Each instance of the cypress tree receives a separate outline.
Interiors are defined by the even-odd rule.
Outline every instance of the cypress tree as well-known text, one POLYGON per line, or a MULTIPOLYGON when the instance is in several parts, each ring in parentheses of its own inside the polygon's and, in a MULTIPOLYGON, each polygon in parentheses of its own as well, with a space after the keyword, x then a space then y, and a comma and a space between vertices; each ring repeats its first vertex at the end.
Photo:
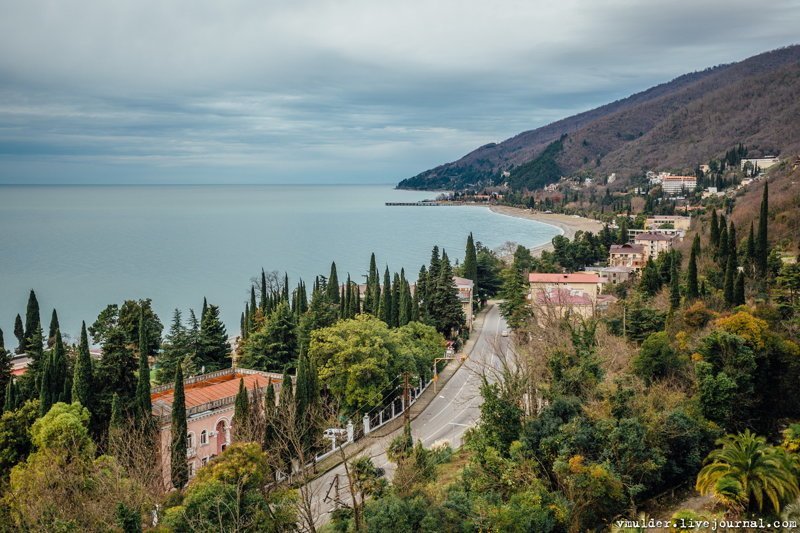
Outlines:
POLYGON ((366 288, 364 298, 364 312, 374 314, 375 303, 373 297, 373 290, 372 292, 374 273, 376 269, 376 264, 375 255, 373 252, 371 256, 369 268, 367 276, 366 288))
POLYGON ((266 275, 263 267, 261 273, 260 296, 260 308, 264 316, 266 316, 267 306, 267 286, 266 275))
POLYGON ((54 345, 56 332, 60 329, 58 317, 56 309, 53 309, 49 326, 49 330, 48 334, 47 345, 48 349, 52 349, 53 345, 54 345))
POLYGON ((379 309, 379 318, 391 327, 392 300, 391 299, 391 282, 389 270, 387 265, 384 274, 384 278, 382 292, 379 309))
POLYGON ((679 309, 681 300, 680 287, 680 268, 678 262, 678 255, 673 253, 671 262, 670 281, 670 308, 673 310, 679 309))
POLYGON ((422 265, 419 272, 418 277, 413 296, 412 315, 412 321, 423 321, 424 317, 426 316, 424 311, 426 288, 427 272, 426 267, 422 265))
POLYGON ((391 301, 391 320, 390 327, 397 327, 399 322, 400 288, 400 278, 398 273, 395 273, 392 284, 391 301))
POLYGON ((41 324, 38 300, 37 299, 34 290, 31 289, 27 305, 25 327, 25 336, 26 342, 25 349, 27 352, 30 348, 29 344, 31 337, 35 334, 36 330, 41 328, 41 324))
POLYGON ((140 313, 139 326, 139 365, 135 404, 135 409, 137 420, 143 424, 150 420, 152 412, 150 377, 150 369, 148 359, 148 340, 143 311, 140 313))
POLYGON ((768 232, 768 182, 765 182, 764 190, 760 210, 758 233, 758 237, 756 243, 756 265, 758 274, 762 279, 762 283, 768 272, 768 257, 769 253, 768 232))
POLYGON ((737 273, 734 290, 734 294, 733 303, 735 306, 744 305, 745 303, 745 281, 743 272, 741 271, 737 273))
POLYGON ((347 318, 347 312, 346 297, 347 295, 343 284, 341 288, 339 311, 339 316, 341 320, 347 318))
POLYGON ((265 414, 265 430, 263 446, 265 450, 269 450, 273 443, 276 433, 274 423, 277 408, 276 405, 276 396, 274 387, 272 381, 270 380, 267 387, 264 400, 265 414))
POLYGON ((111 412, 109 426, 109 430, 119 430, 123 429, 124 423, 124 419, 120 400, 119 395, 115 392, 112 397, 111 408, 111 412))
POLYGON ((336 304, 340 304, 340 290, 336 266, 335 262, 331 262, 330 273, 328 279, 327 294, 330 301, 336 304))
MULTIPOLYGON (((726 226, 721 226, 719 236, 719 243, 717 255, 718 262, 721 268, 725 268, 728 260, 729 252, 729 241, 726 226)), ((724 221, 724 217, 722 217, 724 221)))
POLYGON ((249 422, 250 416, 250 405, 248 393, 245 387, 243 378, 240 379, 239 389, 235 400, 234 409, 234 414, 232 423, 234 432, 238 438, 237 440, 241 440, 244 436, 245 431, 249 422))
POLYGON ((78 402, 92 412, 94 408, 93 393, 92 363, 90 355, 87 332, 85 322, 82 322, 81 335, 78 353, 75 362, 73 375, 72 392, 72 400, 78 402))
POLYGON ((728 235, 728 253, 733 256, 737 266, 738 266, 738 249, 736 231, 735 225, 733 221, 731 221, 729 226, 728 235))
POLYGON ((188 466, 186 461, 187 445, 187 427, 185 399, 182 368, 178 364, 176 371, 171 418, 171 480, 174 487, 178 489, 182 489, 188 481, 188 466))
POLYGON ((362 312, 361 305, 361 294, 359 284, 353 281, 352 290, 353 294, 351 299, 353 308, 352 314, 354 317, 362 312))
POLYGON ((464 263, 464 277, 473 281, 474 285, 474 289, 477 293, 477 286, 478 282, 477 275, 477 255, 472 232, 470 232, 467 241, 464 263))
POLYGON ((52 392, 52 383, 53 385, 51 366, 52 368, 52 357, 46 357, 43 362, 40 376, 39 387, 39 407, 40 417, 45 415, 49 410, 53 403, 52 392))
POLYGON ((754 225, 752 219, 751 221, 748 238, 746 248, 746 253, 747 261, 751 266, 755 264, 756 258, 756 245, 754 231, 754 225))
POLYGON ((723 290, 725 303, 729 306, 734 305, 735 293, 735 283, 736 269, 734 257, 731 253, 728 258, 724 276, 724 281, 723 290))
POLYGON ((204 316, 205 316, 208 309, 208 305, 206 297, 204 297, 203 302, 203 303, 200 317, 201 323, 204 316))
POLYGON ((712 246, 717 247, 719 244, 719 233, 720 231, 716 211, 715 209, 711 211, 710 234, 710 242, 712 246))
MULTIPOLYGON (((687 277, 687 298, 692 299, 697 298, 699 295, 698 276, 696 260, 696 247, 693 245, 691 249, 687 277)), ((696 235, 695 243, 699 242, 696 235)))
POLYGON ((250 313, 254 313, 257 308, 256 295, 255 290, 255 286, 251 284, 250 298, 249 307, 249 311, 250 313))
POLYGON ((248 335, 247 320, 246 315, 249 319, 249 311, 248 306, 246 303, 245 311, 241 313, 240 318, 240 335, 242 340, 246 340, 248 335))
POLYGON ((355 315, 351 315, 352 309, 352 291, 351 280, 348 272, 346 284, 343 287, 343 298, 342 307, 343 311, 342 316, 344 318, 351 318, 355 315))
POLYGON ((17 404, 16 395, 16 387, 12 378, 7 383, 5 389, 4 405, 3 412, 9 412, 16 409, 17 404))
POLYGON ((51 396, 53 403, 58 402, 71 403, 71 381, 68 372, 68 367, 66 351, 64 347, 60 330, 56 330, 54 346, 52 353, 53 364, 51 369, 52 373, 52 383, 51 396))
POLYGON ((25 349, 25 339, 24 328, 20 314, 16 314, 14 329, 14 334, 18 342, 18 346, 16 350, 17 353, 23 353, 25 349))
POLYGON ((701 255, 701 245, 700 238, 699 234, 695 234, 692 245, 692 249, 694 252, 696 257, 701 255))
POLYGON ((289 301, 289 284, 288 273, 285 272, 282 292, 281 299, 287 303, 287 304, 291 303, 289 301))
POLYGON ((411 305, 412 305, 408 283, 401 275, 398 307, 398 321, 397 325, 401 327, 409 323, 411 319, 411 305))
POLYGON ((294 401, 293 384, 291 376, 287 368, 283 374, 279 402, 279 408, 283 410, 289 407, 294 401))

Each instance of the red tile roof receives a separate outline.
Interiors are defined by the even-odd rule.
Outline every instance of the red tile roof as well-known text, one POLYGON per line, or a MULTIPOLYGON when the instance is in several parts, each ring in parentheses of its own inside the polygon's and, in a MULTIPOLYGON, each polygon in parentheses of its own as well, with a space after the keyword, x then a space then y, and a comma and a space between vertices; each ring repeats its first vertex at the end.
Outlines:
MULTIPOLYGON (((244 386, 250 391, 254 386, 261 388, 267 387, 270 381, 274 384, 280 385, 281 379, 260 374, 229 374, 185 385, 185 402, 187 410, 214 401, 235 397, 238 393, 240 378, 244 378, 244 386)), ((174 399, 174 389, 170 389, 160 392, 155 392, 151 396, 155 411, 156 403, 160 406, 171 407, 174 399)))
POLYGON ((599 283, 599 277, 595 274, 580 273, 564 274, 531 273, 529 273, 529 283, 599 283))

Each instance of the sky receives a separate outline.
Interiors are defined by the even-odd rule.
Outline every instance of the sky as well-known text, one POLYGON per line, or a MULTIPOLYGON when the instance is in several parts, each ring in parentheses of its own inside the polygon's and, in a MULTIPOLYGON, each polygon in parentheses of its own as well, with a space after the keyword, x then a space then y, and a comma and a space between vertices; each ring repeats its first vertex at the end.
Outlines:
POLYGON ((138 183, 392 183, 461 156, 474 148, 635 93, 677 76, 798 42, 800 0, 771 0, 766 6, 752 0, 561 0, 557 1, 427 0, 291 0, 171 1, 167 0, 0 0, 0 184, 138 183))

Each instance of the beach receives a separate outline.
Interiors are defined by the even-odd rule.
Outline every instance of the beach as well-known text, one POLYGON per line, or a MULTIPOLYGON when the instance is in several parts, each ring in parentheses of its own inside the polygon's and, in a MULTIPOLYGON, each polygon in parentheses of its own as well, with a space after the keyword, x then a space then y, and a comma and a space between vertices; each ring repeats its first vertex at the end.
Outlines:
MULTIPOLYGON (((533 220, 554 226, 560 229, 563 235, 571 240, 577 231, 585 231, 597 233, 602 230, 604 224, 599 221, 587 218, 561 214, 536 212, 526 209, 507 206, 493 205, 489 209, 496 213, 518 218, 533 220)), ((544 244, 531 248, 532 254, 539 255, 543 250, 553 250, 552 243, 549 242, 544 244)))

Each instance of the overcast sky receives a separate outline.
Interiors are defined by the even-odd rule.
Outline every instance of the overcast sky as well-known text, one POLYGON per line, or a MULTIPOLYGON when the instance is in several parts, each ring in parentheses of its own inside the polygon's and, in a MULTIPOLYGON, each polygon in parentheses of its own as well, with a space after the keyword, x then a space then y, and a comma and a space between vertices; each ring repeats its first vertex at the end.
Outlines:
POLYGON ((254 183, 394 182, 458 157, 476 147, 628 95, 687 72, 737 60, 798 41, 800 0, 772 0, 763 4, 749 0, 531 0, 527 1, 455 0, 215 1, 117 0, 0 0, 0 183, 254 183))

